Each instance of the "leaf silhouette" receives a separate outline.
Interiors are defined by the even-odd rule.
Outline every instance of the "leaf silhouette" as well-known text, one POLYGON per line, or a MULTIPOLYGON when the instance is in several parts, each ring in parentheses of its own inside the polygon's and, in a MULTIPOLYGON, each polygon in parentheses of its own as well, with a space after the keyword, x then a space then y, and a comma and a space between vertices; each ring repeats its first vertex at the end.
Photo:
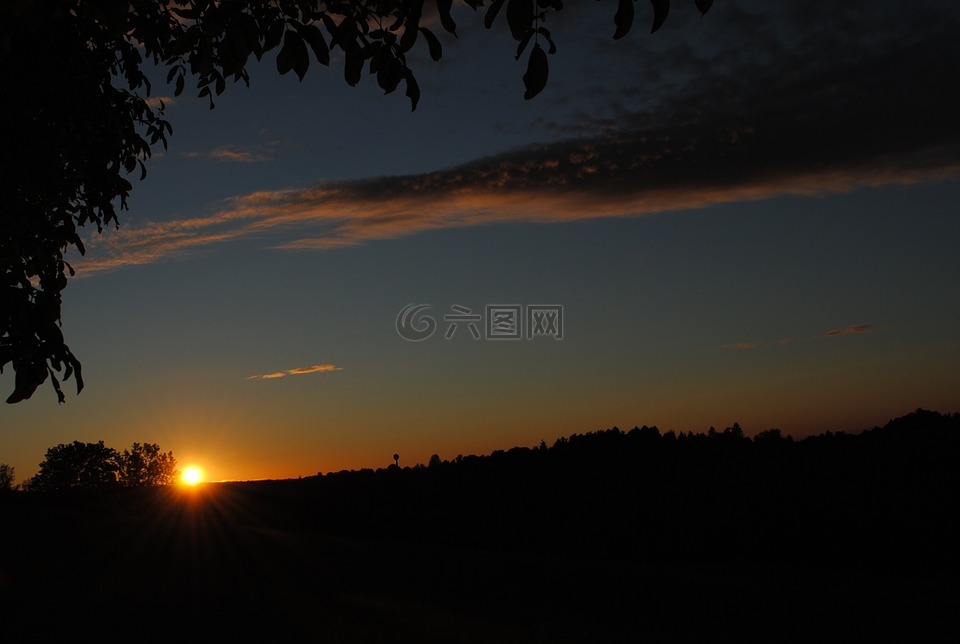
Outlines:
POLYGON ((535 17, 532 0, 508 0, 507 9, 507 18, 509 27, 512 35, 515 40, 519 41, 523 39, 529 29, 535 17))
POLYGON ((523 76, 523 80, 526 90, 524 97, 526 100, 530 100, 542 91, 546 84, 548 76, 548 67, 547 54, 537 42, 530 54, 527 71, 523 76))
POLYGON ((616 26, 616 30, 613 37, 616 41, 627 34, 632 26, 635 14, 634 9, 634 0, 619 0, 618 10, 615 15, 614 20, 616 26))
POLYGON ((486 13, 484 19, 485 28, 490 29, 497 15, 504 4, 504 0, 495 0, 491 4, 486 13))
POLYGON ((668 0, 651 0, 654 10, 654 20, 651 33, 656 32, 661 27, 665 20, 669 11, 670 1, 668 0))
POLYGON ((440 42, 436 36, 431 31, 425 27, 421 27, 420 29, 427 41, 430 55, 434 61, 440 61, 442 54, 442 47, 440 42))

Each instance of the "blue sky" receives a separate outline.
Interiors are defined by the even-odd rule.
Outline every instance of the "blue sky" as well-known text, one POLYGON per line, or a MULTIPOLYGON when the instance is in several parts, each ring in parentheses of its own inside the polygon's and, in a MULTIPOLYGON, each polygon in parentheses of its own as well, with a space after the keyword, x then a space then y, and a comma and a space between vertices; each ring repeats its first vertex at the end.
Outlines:
MULTIPOLYGON (((0 461, 15 465, 20 480, 33 474, 46 448, 61 442, 101 439, 119 449, 144 440, 174 451, 181 464, 197 462, 215 479, 286 477, 347 468, 385 466, 398 451, 402 465, 553 440, 560 435, 646 423, 686 432, 740 423, 749 435, 776 426, 793 435, 868 427, 921 406, 945 412, 960 410, 958 277, 960 128, 955 120, 958 11, 938 2, 769 3, 722 0, 702 19, 691 3, 676 3, 663 29, 647 35, 643 2, 633 33, 613 42, 612 9, 569 7, 549 20, 558 47, 544 94, 524 102, 522 72, 505 25, 488 32, 468 10, 457 11, 459 40, 444 38, 444 59, 415 65, 423 96, 415 113, 401 93, 384 97, 371 78, 350 89, 337 68, 311 68, 303 82, 276 73, 271 55, 251 71, 252 87, 230 86, 212 112, 203 98, 166 100, 174 132, 168 152, 154 156, 118 231, 87 235, 89 252, 65 295, 63 324, 68 343, 83 363, 87 388, 59 407, 51 390, 3 410, 0 461), (487 304, 563 305, 564 340, 476 341, 461 327, 453 338, 406 342, 395 331, 396 316, 409 303, 428 304, 439 323, 455 304, 481 313, 487 304)), ((172 93, 159 81, 154 96, 172 93)))

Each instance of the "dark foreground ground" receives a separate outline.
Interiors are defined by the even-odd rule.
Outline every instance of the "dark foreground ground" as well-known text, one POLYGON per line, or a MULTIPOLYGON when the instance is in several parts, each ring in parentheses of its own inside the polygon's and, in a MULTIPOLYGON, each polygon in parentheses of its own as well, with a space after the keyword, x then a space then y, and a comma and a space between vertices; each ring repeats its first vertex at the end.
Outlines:
POLYGON ((672 642, 763 638, 770 641, 957 641, 960 594, 954 576, 931 570, 887 569, 882 560, 856 570, 783 561, 685 561, 681 558, 611 556, 549 543, 526 543, 521 550, 440 543, 390 530, 375 539, 343 535, 342 526, 325 525, 323 519, 305 522, 276 484, 211 484, 191 492, 166 489, 117 491, 86 496, 34 496, 18 493, 0 501, 0 629, 6 642, 94 637, 101 641, 226 641, 235 640, 361 642, 672 642))

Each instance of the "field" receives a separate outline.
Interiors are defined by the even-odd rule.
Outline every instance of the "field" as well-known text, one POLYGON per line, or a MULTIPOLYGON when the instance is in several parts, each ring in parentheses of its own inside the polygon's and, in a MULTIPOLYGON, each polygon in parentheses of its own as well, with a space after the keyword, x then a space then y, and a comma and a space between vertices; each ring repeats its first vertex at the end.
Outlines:
POLYGON ((419 535, 408 539, 394 531, 376 539, 346 536, 337 516, 312 516, 306 480, 277 483, 210 484, 191 491, 169 488, 48 496, 13 495, 4 501, 0 581, 4 632, 14 640, 88 635, 102 640, 165 641, 184 639, 362 642, 508 642, 685 641, 752 636, 776 641, 849 640, 882 636, 914 640, 952 631, 960 603, 956 585, 936 575, 885 574, 882 564, 870 571, 727 561, 701 563, 605 556, 543 541, 512 549, 433 543, 419 535))

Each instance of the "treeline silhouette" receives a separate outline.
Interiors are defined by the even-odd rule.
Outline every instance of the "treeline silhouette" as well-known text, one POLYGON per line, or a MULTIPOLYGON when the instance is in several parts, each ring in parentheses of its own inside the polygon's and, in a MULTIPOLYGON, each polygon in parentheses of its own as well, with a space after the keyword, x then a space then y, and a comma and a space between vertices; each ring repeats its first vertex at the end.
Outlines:
POLYGON ((41 492, 63 492, 69 490, 97 491, 117 487, 134 487, 165 486, 175 483, 180 474, 172 452, 163 452, 157 444, 134 442, 130 448, 120 452, 101 441, 95 443, 74 441, 68 445, 62 443, 48 449, 36 475, 22 484, 24 491, 41 492))
MULTIPOLYGON (((427 465, 398 467, 399 454, 387 468, 337 472, 299 479, 215 484, 236 494, 249 522, 354 538, 385 539, 520 552, 559 552, 575 556, 646 561, 790 563, 856 570, 887 570, 942 577, 960 572, 959 533, 952 516, 960 495, 960 416, 919 409, 886 425, 857 433, 829 432, 796 440, 774 428, 749 438, 738 424, 705 433, 662 432, 656 427, 615 428, 558 438, 555 442, 445 460, 434 454, 427 465)), ((56 501, 97 496, 98 490, 59 490, 38 494, 45 487, 32 485, 33 494, 17 495, 56 501)))
POLYGON ((618 428, 574 435, 534 448, 518 447, 484 456, 459 457, 449 462, 432 457, 430 466, 343 471, 301 480, 247 483, 251 494, 271 499, 273 512, 289 512, 301 526, 353 537, 382 537, 533 552, 562 551, 583 556, 693 562, 788 562, 854 570, 877 569, 938 576, 958 571, 956 547, 960 537, 952 517, 960 489, 960 414, 947 415, 920 409, 880 427, 858 433, 830 432, 797 440, 771 429, 750 439, 738 425, 702 434, 666 432, 645 426, 623 431, 618 428))

